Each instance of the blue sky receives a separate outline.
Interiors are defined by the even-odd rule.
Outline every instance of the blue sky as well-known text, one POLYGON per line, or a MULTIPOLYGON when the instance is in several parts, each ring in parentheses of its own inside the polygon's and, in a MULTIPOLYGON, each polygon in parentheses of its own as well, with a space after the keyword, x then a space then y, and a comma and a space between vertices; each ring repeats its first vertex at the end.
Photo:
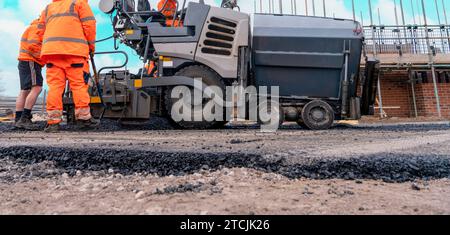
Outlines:
MULTIPOLYGON (((34 19, 38 17, 40 13, 51 0, 0 0, 0 35, 2 39, 0 46, 0 90, 5 90, 3 94, 9 96, 15 96, 19 90, 19 81, 17 67, 17 58, 20 38, 27 25, 34 19)), ((378 23, 378 18, 377 9, 380 9, 381 18, 383 24, 395 24, 394 0, 372 0, 372 7, 374 14, 374 20, 378 23)), ((97 40, 112 35, 112 28, 109 17, 98 10, 98 4, 99 0, 90 0, 89 2, 97 19, 98 27, 97 40)), ((328 16, 335 16, 341 18, 352 18, 351 4, 351 0, 326 0, 327 12, 328 16)), ((365 24, 369 23, 369 9, 367 0, 355 0, 357 14, 357 19, 360 20, 360 12, 363 12, 363 19, 365 24)), ((438 20, 434 0, 425 0, 426 4, 426 12, 429 18, 429 24, 437 24, 438 20)), ((97 67, 113 64, 121 64, 121 57, 105 56, 98 56, 96 59, 97 67)), ((141 67, 140 60, 126 47, 121 45, 120 50, 124 50, 128 52, 130 58, 129 69, 135 72, 141 67)), ((405 6, 405 15, 407 23, 414 23, 413 12, 411 6, 411 0, 404 0, 405 6)), ((254 0, 240 0, 239 4, 241 7, 242 11, 250 13, 254 11, 254 0)), ((97 44, 97 51, 109 51, 113 50, 113 45, 111 40, 106 42, 97 44)), ((416 23, 423 22, 422 13, 418 14, 417 4, 421 0, 412 0, 415 14, 415 19, 416 23)), ((305 14, 305 0, 297 0, 297 10, 298 14, 305 14)), ((315 0, 316 15, 323 15, 323 10, 322 0, 315 0)), ((283 0, 283 7, 284 13, 291 13, 290 4, 291 0, 283 0)), ((208 4, 219 5, 220 0, 205 0, 208 4)), ((268 0, 263 0, 263 11, 268 12, 268 0)), ((450 0, 444 0, 448 14, 450 14, 450 0)), ((312 14, 312 0, 308 0, 309 4, 309 13, 312 14)), ((441 22, 445 22, 442 9, 440 13, 441 22)), ((155 7, 157 0, 150 0, 152 7, 155 7)), ((278 12, 278 0, 273 0, 277 3, 274 10, 278 12)), ((442 0, 438 0, 440 10, 442 7, 442 0)), ((257 9, 260 10, 259 0, 257 0, 257 9)))

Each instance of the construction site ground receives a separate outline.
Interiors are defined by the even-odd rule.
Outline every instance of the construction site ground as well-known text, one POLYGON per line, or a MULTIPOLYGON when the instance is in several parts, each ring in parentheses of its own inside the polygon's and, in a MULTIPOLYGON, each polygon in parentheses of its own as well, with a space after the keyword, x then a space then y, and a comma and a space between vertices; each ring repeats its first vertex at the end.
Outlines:
POLYGON ((152 122, 136 126, 124 126, 114 121, 104 120, 100 128, 94 131, 84 132, 66 125, 59 134, 17 131, 9 123, 0 123, 0 214, 450 214, 450 126, 448 122, 380 125, 367 123, 363 125, 338 125, 327 131, 308 131, 291 124, 286 125, 277 133, 261 133, 256 125, 241 124, 227 127, 223 130, 189 131, 174 130, 162 119, 154 118, 152 122))

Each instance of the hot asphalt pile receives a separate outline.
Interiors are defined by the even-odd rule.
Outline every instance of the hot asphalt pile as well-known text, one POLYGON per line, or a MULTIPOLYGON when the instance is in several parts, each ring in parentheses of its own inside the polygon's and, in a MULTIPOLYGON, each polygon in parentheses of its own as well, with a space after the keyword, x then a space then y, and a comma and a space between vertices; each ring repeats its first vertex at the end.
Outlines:
POLYGON ((256 154, 240 153, 209 153, 187 152, 165 152, 95 148, 89 149, 17 146, 0 149, 0 180, 6 182, 31 179, 38 177, 52 177, 66 173, 72 176, 78 171, 99 172, 106 175, 111 171, 124 175, 143 174, 155 174, 162 176, 192 174, 202 170, 214 171, 224 168, 249 168, 271 173, 280 174, 290 178, 327 179, 344 179, 348 180, 363 179, 383 180, 387 182, 399 182, 412 181, 418 179, 433 179, 450 178, 450 156, 428 155, 413 156, 398 154, 372 155, 359 157, 341 158, 310 158, 306 157, 299 163, 290 163, 284 158, 273 159, 256 154))

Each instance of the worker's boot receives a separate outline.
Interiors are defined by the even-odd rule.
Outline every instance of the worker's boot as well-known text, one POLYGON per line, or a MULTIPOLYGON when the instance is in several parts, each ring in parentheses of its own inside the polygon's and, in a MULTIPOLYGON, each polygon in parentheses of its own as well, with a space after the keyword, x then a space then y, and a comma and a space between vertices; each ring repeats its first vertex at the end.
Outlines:
POLYGON ((77 124, 79 128, 84 129, 94 129, 98 127, 100 125, 100 121, 93 118, 92 118, 88 120, 77 120, 77 124))
POLYGON ((44 130, 45 133, 58 133, 60 129, 60 125, 58 124, 47 124, 47 125, 44 130))
POLYGON ((39 129, 39 126, 37 124, 33 123, 30 117, 22 116, 19 121, 15 123, 15 127, 19 129, 22 129, 30 131, 35 131, 39 129))

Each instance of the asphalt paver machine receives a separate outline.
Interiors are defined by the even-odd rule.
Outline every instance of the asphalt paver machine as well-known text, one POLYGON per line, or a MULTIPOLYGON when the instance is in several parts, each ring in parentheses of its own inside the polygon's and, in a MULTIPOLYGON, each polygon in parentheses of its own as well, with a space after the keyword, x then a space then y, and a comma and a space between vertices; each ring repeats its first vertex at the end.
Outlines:
MULTIPOLYGON (((146 120, 153 114, 167 116, 180 128, 197 129, 217 128, 225 124, 227 119, 221 120, 212 120, 206 117, 189 120, 175 120, 171 111, 178 102, 183 102, 183 97, 175 98, 170 95, 175 87, 182 86, 200 90, 210 86, 220 87, 226 97, 226 87, 232 86, 279 87, 278 101, 279 107, 277 115, 280 121, 293 121, 309 129, 329 129, 335 120, 360 119, 362 115, 373 115, 379 68, 378 61, 366 59, 365 68, 360 69, 363 58, 364 37, 361 25, 357 21, 331 18, 270 14, 248 14, 239 11, 237 1, 223 1, 221 7, 206 5, 203 1, 195 2, 179 1, 176 13, 169 18, 151 6, 148 1, 118 0, 101 0, 99 8, 111 16, 115 40, 133 49, 142 61, 143 67, 136 75, 122 68, 112 66, 101 69, 92 80, 90 88, 92 110, 95 116, 115 119, 146 120), (168 20, 172 20, 177 27, 168 26, 168 20)), ((73 106, 69 93, 65 98, 65 106, 69 117, 73 106)), ((191 102, 183 105, 205 106, 207 102, 203 98, 200 103, 191 102)))

